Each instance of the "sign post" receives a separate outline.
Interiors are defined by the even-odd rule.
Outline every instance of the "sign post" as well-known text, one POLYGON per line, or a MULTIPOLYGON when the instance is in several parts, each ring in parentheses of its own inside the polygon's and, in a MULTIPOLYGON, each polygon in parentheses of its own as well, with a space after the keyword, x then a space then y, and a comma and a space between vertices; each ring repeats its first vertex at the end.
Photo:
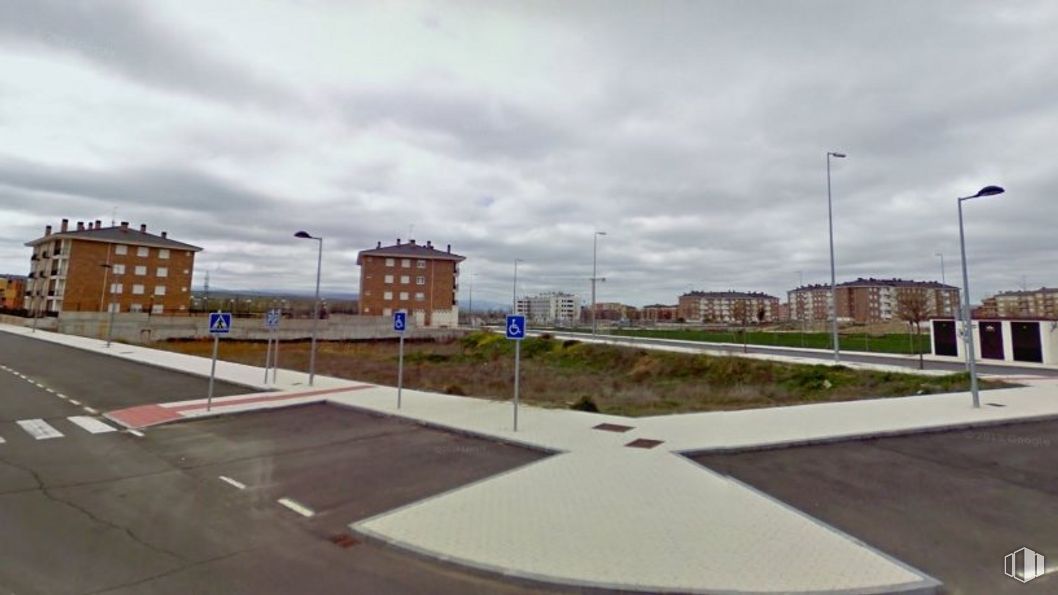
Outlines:
POLYGON ((393 314, 393 330, 399 334, 398 380, 397 395, 397 408, 401 409, 402 391, 403 369, 404 339, 404 335, 406 328, 406 312, 398 311, 393 314))
POLYGON ((272 385, 276 384, 277 380, 278 361, 279 349, 280 343, 278 333, 279 324, 282 318, 282 308, 276 308, 275 311, 274 344, 272 362, 272 385))
POLYGON ((515 341, 514 393, 513 426, 514 431, 517 432, 518 424, 519 388, 520 380, 520 346, 521 342, 525 337, 525 317, 522 315, 510 315, 506 317, 506 338, 515 341))
POLYGON ((207 413, 211 408, 211 402, 213 397, 215 373, 219 347, 219 336, 229 334, 232 314, 218 311, 209 314, 209 333, 213 335, 214 341, 212 358, 211 371, 209 382, 207 400, 207 413))
POLYGON ((271 309, 266 312, 265 321, 268 331, 264 383, 268 385, 269 368, 270 364, 274 369, 278 351, 278 336, 277 331, 279 323, 279 311, 275 309, 271 309))

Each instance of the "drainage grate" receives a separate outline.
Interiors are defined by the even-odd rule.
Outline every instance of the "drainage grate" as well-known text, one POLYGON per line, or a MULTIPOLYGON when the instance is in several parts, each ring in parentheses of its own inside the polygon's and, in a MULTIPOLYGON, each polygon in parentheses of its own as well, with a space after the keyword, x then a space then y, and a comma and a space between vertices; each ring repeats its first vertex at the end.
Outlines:
POLYGON ((341 534, 337 534, 330 537, 328 540, 342 548, 349 548, 360 543, 360 542, 351 535, 346 533, 341 534))
POLYGON ((985 404, 993 407, 1004 407, 1007 405, 996 403, 989 402, 985 404))
POLYGON ((617 424, 609 423, 601 423, 601 424, 594 426, 593 429, 605 431, 615 432, 622 433, 634 429, 634 427, 617 424))
POLYGON ((641 438, 633 441, 625 445, 627 447, 647 449, 653 448, 663 443, 663 441, 650 439, 645 439, 641 438))

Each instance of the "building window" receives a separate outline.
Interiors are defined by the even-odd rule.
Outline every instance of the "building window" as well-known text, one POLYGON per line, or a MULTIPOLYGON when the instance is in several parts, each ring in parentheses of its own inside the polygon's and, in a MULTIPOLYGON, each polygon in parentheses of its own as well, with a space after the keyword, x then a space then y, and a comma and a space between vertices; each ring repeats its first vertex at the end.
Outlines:
POLYGON ((383 293, 383 299, 386 300, 391 300, 393 295, 391 291, 386 291, 384 292, 383 293))
POLYGON ((399 297, 400 300, 408 300, 409 298, 409 293, 407 292, 400 292, 399 297))
POLYGON ((384 278, 384 283, 388 284, 392 284, 393 282, 394 276, 392 275, 385 275, 384 278))
POLYGON ((135 312, 137 313, 142 312, 142 305, 138 303, 134 303, 130 305, 130 312, 135 312))
POLYGON ((147 267, 142 265, 138 265, 137 267, 136 265, 134 271, 135 275, 143 276, 147 274, 147 267))
POLYGON ((401 277, 401 284, 409 284, 410 282, 410 276, 404 275, 402 276, 401 277))
POLYGON ((416 264, 417 268, 424 269, 426 268, 426 261, 421 259, 417 260, 416 264))
POLYGON ((157 277, 167 277, 168 273, 168 271, 167 267, 158 267, 157 270, 157 277))
POLYGON ((415 296, 415 300, 418 301, 422 301, 426 298, 423 292, 416 292, 415 296))
POLYGON ((123 291, 123 284, 119 283, 111 283, 110 294, 121 294, 123 291))
POLYGON ((108 312, 111 312, 116 313, 120 312, 120 304, 118 303, 110 303, 108 306, 108 312))
POLYGON ((154 291, 154 295, 158 296, 162 296, 166 295, 166 288, 163 284, 162 286, 156 286, 154 291))
POLYGON ((416 279, 416 285, 425 285, 425 277, 423 276, 417 276, 416 279))
POLYGON ((367 314, 371 312, 371 311, 370 307, 365 307, 364 309, 364 313, 367 314))
POLYGON ((115 246, 115 254, 120 255, 126 255, 128 250, 128 246, 126 245, 120 245, 120 244, 115 246))
POLYGON ((183 293, 185 293, 189 290, 188 289, 186 286, 181 288, 183 293))
POLYGON ((111 270, 114 275, 121 275, 125 273, 125 264, 113 264, 111 270))
MULTIPOLYGON (((392 313, 392 309, 390 308, 384 308, 383 311, 383 315, 386 316, 390 316, 392 313)), ((365 312, 367 311, 365 308, 365 312)))
POLYGON ((154 304, 152 307, 151 313, 154 314, 162 314, 164 310, 164 306, 161 304, 154 304))
POLYGON ((170 255, 170 253, 168 249, 159 249, 158 254, 158 258, 161 259, 169 259, 170 255))
POLYGON ((144 292, 144 285, 140 284, 134 284, 132 287, 132 293, 135 295, 142 295, 144 292))
POLYGON ((137 256, 140 257, 148 257, 149 255, 149 248, 147 247, 141 246, 137 248, 137 256))
POLYGON ((395 259, 391 258, 386 258, 385 262, 385 266, 388 267, 393 267, 395 264, 395 259))
POLYGON ((409 268, 411 267, 411 263, 410 259, 402 259, 401 266, 404 268, 409 268))

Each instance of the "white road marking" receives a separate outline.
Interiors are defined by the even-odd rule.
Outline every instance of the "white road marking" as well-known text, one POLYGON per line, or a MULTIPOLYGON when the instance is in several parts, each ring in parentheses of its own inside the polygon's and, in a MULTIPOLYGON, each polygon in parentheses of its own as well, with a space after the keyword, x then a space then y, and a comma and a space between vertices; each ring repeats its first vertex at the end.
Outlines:
POLYGON ((79 406, 81 405, 81 402, 73 399, 69 399, 69 402, 74 405, 79 406))
POLYGON ((83 409, 87 412, 94 415, 98 414, 98 410, 95 409, 89 406, 84 406, 83 409))
POLYGON ((50 388, 45 388, 46 391, 53 394, 56 392, 54 389, 50 388))
POLYGON ((240 490, 244 490, 246 487, 246 485, 238 481, 228 477, 224 476, 218 476, 219 479, 227 483, 240 490))
POLYGON ((5 441, 3 437, 0 437, 0 444, 6 443, 5 442, 5 441))
POLYGON ((307 518, 314 516, 315 512, 301 504, 289 498, 284 497, 277 500, 279 504, 307 518))
POLYGON ((16 423, 24 430, 36 439, 39 440, 63 437, 63 434, 47 423, 43 419, 35 418, 36 419, 18 420, 16 423))
POLYGON ((96 418, 87 416, 71 416, 66 419, 93 434, 106 433, 115 431, 117 429, 96 418))
POLYGON ((145 434, 144 433, 134 429, 129 429, 128 432, 129 433, 133 435, 141 438, 145 436, 145 434))
POLYGON ((56 393, 56 397, 57 396, 62 399, 67 400, 69 397, 64 394, 60 393, 56 393))

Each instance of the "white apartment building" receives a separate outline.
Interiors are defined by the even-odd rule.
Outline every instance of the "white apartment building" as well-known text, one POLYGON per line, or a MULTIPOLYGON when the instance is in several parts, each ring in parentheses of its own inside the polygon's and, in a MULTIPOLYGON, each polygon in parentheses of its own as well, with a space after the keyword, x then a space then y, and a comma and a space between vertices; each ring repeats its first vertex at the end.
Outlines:
POLYGON ((577 295, 561 292, 549 292, 533 296, 520 297, 516 302, 516 314, 524 315, 528 322, 539 324, 572 324, 579 319, 581 307, 581 300, 577 295))

